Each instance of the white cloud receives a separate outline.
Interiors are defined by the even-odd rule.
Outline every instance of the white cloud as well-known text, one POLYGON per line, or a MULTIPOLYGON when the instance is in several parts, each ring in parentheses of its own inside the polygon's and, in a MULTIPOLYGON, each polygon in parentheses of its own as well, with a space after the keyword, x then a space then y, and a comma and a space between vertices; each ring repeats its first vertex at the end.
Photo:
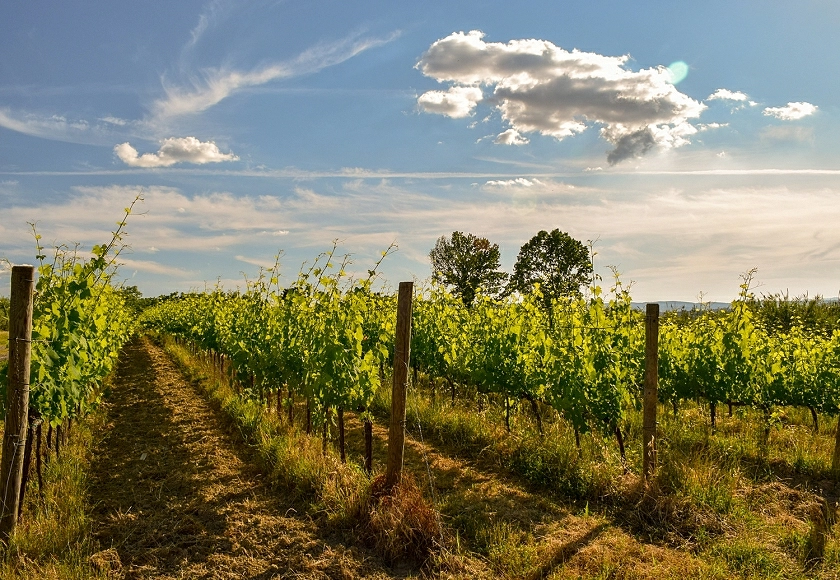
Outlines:
POLYGON ((227 161, 235 161, 240 159, 232 153, 222 153, 214 142, 201 142, 196 137, 172 138, 164 139, 158 152, 138 155, 138 151, 127 142, 114 147, 115 154, 125 163, 130 166, 146 168, 167 167, 182 162, 198 164, 215 163, 227 161))
POLYGON ((128 125, 129 121, 111 116, 100 118, 100 120, 106 123, 119 126, 123 126, 128 125))
POLYGON ((95 141, 95 137, 89 135, 91 127, 87 121, 81 120, 69 120, 60 115, 44 116, 27 113, 16 113, 8 109, 0 109, 0 127, 31 136, 73 142, 82 142, 89 143, 95 141))
MULTIPOLYGON (((400 33, 395 33, 383 38, 359 38, 356 34, 336 42, 319 44, 305 51, 292 60, 268 65, 245 71, 224 68, 203 70, 201 78, 192 79, 188 86, 172 86, 163 81, 166 97, 155 102, 152 108, 157 118, 163 118, 192 114, 206 110, 231 95, 239 91, 280 79, 315 73, 325 68, 339 64, 371 48, 386 44, 397 37, 400 33)), ((198 38, 206 26, 200 22, 195 31, 194 38, 198 38)))
POLYGON ((770 126, 766 127, 761 131, 760 136, 764 139, 776 141, 790 141, 809 142, 814 140, 814 131, 812 127, 792 126, 788 125, 786 126, 770 126))
POLYGON ((542 183, 537 179, 530 180, 525 178, 517 178, 510 180, 489 180, 484 184, 483 188, 488 189, 494 189, 498 188, 505 189, 513 187, 524 187, 529 188, 542 183))
POLYGON ((498 135, 494 141, 495 144, 518 145, 525 145, 531 141, 527 138, 522 136, 519 132, 514 129, 509 129, 498 135))
POLYGON ((125 268, 136 271, 173 277, 182 277, 186 275, 194 275, 194 272, 176 267, 164 265, 154 261, 129 259, 121 255, 118 260, 119 264, 125 268))
MULTIPOLYGON (((706 106, 677 90, 671 82, 671 73, 663 66, 634 72, 625 68, 629 56, 612 57, 575 50, 569 52, 545 40, 512 40, 506 44, 485 42, 481 31, 455 33, 432 44, 416 66, 423 74, 441 82, 455 83, 452 88, 484 86, 493 87, 493 98, 486 101, 494 103, 505 121, 518 133, 536 132, 561 139, 583 132, 591 123, 603 126, 602 135, 617 147, 608 156, 611 163, 642 155, 654 146, 669 148, 685 144, 690 133, 688 120, 699 116, 706 106)), ((417 99, 421 103, 431 93, 426 93, 417 99)))
POLYGON ((471 116, 475 107, 483 98, 481 89, 477 87, 465 87, 455 86, 446 91, 428 91, 418 98, 419 107, 426 112, 440 114, 454 118, 461 118, 471 116))
POLYGON ((248 264, 256 266, 260 268, 267 269, 271 268, 275 266, 275 261, 267 259, 252 258, 247 256, 239 255, 235 256, 235 258, 238 261, 248 264))
POLYGON ((767 116, 772 116, 781 120, 798 120, 811 115, 817 111, 818 107, 812 104, 805 102, 789 102, 785 107, 768 107, 764 109, 763 114, 767 116))
POLYGON ((188 195, 172 187, 78 187, 53 203, 43 202, 27 207, 3 205, 0 238, 7 241, 3 253, 21 262, 32 258, 32 241, 25 222, 37 218, 45 243, 79 241, 87 248, 106 239, 127 202, 139 192, 146 200, 129 219, 127 241, 145 257, 147 247, 160 248, 154 262, 140 264, 150 275, 158 265, 183 270, 165 278, 137 275, 137 284, 153 284, 156 291, 166 293, 220 277, 233 279, 244 266, 235 262, 235 256, 266 257, 283 244, 285 271, 293 279, 298 265, 328 247, 332 239, 342 239, 342 250, 356 254, 355 263, 367 265, 396 238, 400 246, 400 259, 385 263, 385 276, 393 281, 428 276, 427 253, 439 236, 458 230, 480 234, 501 245, 504 269, 511 269, 519 246, 540 229, 560 228, 579 240, 600 238, 596 266, 602 274, 607 263, 617 265, 627 281, 636 280, 634 295, 639 299, 691 299, 702 289, 714 299, 731 299, 737 291, 738 273, 757 265, 769 291, 789 287, 794 295, 806 290, 836 293, 836 273, 840 260, 840 242, 837 170, 802 179, 794 172, 757 173, 754 187, 741 187, 743 171, 703 172, 706 178, 667 174, 632 185, 614 179, 614 172, 599 172, 572 185, 533 174, 479 179, 480 186, 456 195, 434 182, 395 181, 388 179, 347 179, 342 190, 335 192, 334 181, 314 183, 290 197, 238 196, 227 193, 188 195), (290 235, 276 238, 269 233, 289 229, 290 235))
POLYGON ((728 100, 742 102, 746 102, 750 99, 745 93, 738 91, 731 91, 727 89, 722 88, 718 89, 712 94, 707 97, 707 100, 728 100))
POLYGON ((729 123, 720 123, 714 122, 712 123, 704 124, 700 124, 696 126, 697 130, 702 132, 703 131, 727 127, 729 126, 729 123))

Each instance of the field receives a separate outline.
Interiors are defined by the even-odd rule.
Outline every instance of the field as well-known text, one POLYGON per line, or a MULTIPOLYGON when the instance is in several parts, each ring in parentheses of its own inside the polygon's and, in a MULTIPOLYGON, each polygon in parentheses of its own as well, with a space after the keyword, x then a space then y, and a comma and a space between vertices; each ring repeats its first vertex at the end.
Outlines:
MULTIPOLYGON (((403 534, 404 545, 388 546, 387 534, 378 536, 369 515, 371 482, 360 469, 364 448, 362 425, 354 413, 346 413, 348 464, 339 461, 333 427, 324 453, 320 433, 305 435, 305 402, 297 400, 290 429, 285 412, 240 397, 227 381, 219 381, 207 359, 164 339, 166 352, 146 339, 127 348, 111 386, 114 393, 103 414, 92 415, 94 430, 85 442, 79 429, 61 460, 48 465, 46 505, 31 484, 18 543, 3 570, 5 577, 169 577, 184 573, 225 578, 245 574, 271 576, 287 571, 301 578, 343 577, 564 578, 836 578, 840 559, 839 541, 819 519, 837 501, 838 481, 828 470, 835 422, 821 416, 819 432, 814 433, 810 413, 786 408, 763 446, 763 417, 744 407, 719 417, 716 431, 709 426, 708 406, 693 404, 662 411, 660 465, 654 485, 646 490, 641 483, 641 418, 632 413, 626 425, 627 464, 623 464, 614 438, 582 433, 578 451, 572 429, 549 408, 541 407, 544 435, 539 434, 529 405, 515 405, 508 434, 501 406, 491 397, 460 389, 454 403, 421 374, 408 399, 405 466, 443 527, 405 529, 392 520, 389 525, 403 534), (406 545, 432 533, 431 551, 421 558, 405 554, 406 545)), ((381 473, 386 457, 388 389, 381 389, 373 404, 374 473, 381 473)))
MULTIPOLYGON (((463 393, 454 405, 438 393, 435 403, 421 375, 422 388, 414 390, 408 401, 406 466, 443 519, 445 556, 438 566, 455 577, 561 578, 732 578, 835 578, 840 559, 840 545, 830 533, 824 533, 821 517, 827 506, 835 507, 840 489, 829 471, 834 424, 825 417, 819 433, 813 433, 810 414, 791 410, 771 432, 766 446, 762 444, 763 422, 760 414, 743 408, 719 419, 717 431, 709 428, 708 407, 687 404, 676 417, 665 413, 661 424, 662 462, 653 489, 644 490, 639 477, 641 469, 641 416, 631 416, 627 429, 628 462, 626 471, 614 440, 596 435, 584 435, 578 452, 571 428, 544 408, 545 435, 540 436, 526 406, 514 413, 510 435, 505 430, 501 407, 474 393, 463 393)), ((388 395, 378 397, 374 405, 375 466, 381 469, 386 455, 388 395)), ((348 463, 360 465, 363 453, 362 424, 348 414, 348 463)), ((211 370, 175 346, 170 347, 201 381, 211 370)), ((274 414, 260 411, 260 415, 277 434, 289 432, 274 414)), ((295 410, 297 434, 304 429, 302 402, 295 410)), ((283 470, 300 459, 287 457, 283 470)))

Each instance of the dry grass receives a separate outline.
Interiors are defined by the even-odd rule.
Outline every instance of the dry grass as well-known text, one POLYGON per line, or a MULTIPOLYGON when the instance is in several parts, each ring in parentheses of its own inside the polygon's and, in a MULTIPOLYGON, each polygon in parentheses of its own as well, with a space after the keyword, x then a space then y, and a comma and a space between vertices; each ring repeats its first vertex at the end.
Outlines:
POLYGON ((407 560, 423 565, 438 550, 445 545, 444 534, 439 513, 430 506, 410 473, 406 473, 392 490, 385 487, 385 476, 381 475, 373 480, 371 491, 371 502, 369 508, 365 510, 358 525, 359 531, 367 536, 370 543, 391 563, 407 560))
MULTIPOLYGON (((660 467, 654 484, 645 489, 637 475, 641 470, 641 417, 632 413, 622 428, 627 435, 629 474, 624 475, 615 440, 592 434, 582 437, 580 450, 575 449, 572 432, 555 416, 544 416, 546 436, 538 436, 529 408, 514 413, 512 434, 505 433, 501 412, 479 396, 452 404, 448 400, 433 403, 421 389, 409 402, 408 429, 422 430, 428 442, 451 461, 457 457, 463 467, 434 470, 443 461, 432 460, 441 510, 464 544, 487 559, 496 572, 507 577, 665 577, 836 578, 840 548, 835 527, 822 534, 814 532, 813 505, 836 505, 840 484, 829 468, 835 421, 821 416, 820 431, 814 434, 808 410, 785 409, 771 432, 767 446, 762 445, 763 425, 760 413, 741 408, 731 417, 719 417, 716 432, 708 424, 708 408, 687 404, 676 418, 660 409, 660 467), (584 505, 587 515, 603 518, 596 535, 579 534, 585 541, 551 559, 549 546, 557 544, 558 529, 577 526, 575 519, 584 505), (609 544, 616 544, 633 555, 632 563, 609 544), (540 495, 542 513, 534 514, 535 495, 540 495), (822 562, 812 560, 819 547, 824 551, 822 562), (508 504, 492 497, 516 498, 508 504)), ((388 406, 387 395, 376 406, 383 418, 388 406)))
MULTIPOLYGON (((709 429, 706 409, 687 405, 676 419, 662 413, 660 469, 653 485, 646 488, 639 482, 641 418, 632 414, 622 428, 628 435, 627 475, 613 439, 587 433, 576 449, 573 432, 560 420, 545 412, 546 436, 538 435, 529 409, 514 412, 512 434, 505 433, 501 412, 486 398, 432 403, 424 393, 415 391, 408 403, 406 466, 441 514, 449 545, 431 554, 423 573, 446 578, 836 578, 840 560, 840 543, 834 534, 815 535, 811 506, 840 490, 826 469, 833 438, 833 422, 824 419, 819 434, 811 433, 810 416, 791 410, 772 431, 766 448, 759 444, 763 427, 755 414, 741 409, 734 417, 719 417, 717 432, 709 429), (808 562, 816 544, 824 541, 822 562, 808 562)), ((268 445, 276 450, 266 456, 277 484, 296 493, 316 497, 317 511, 339 527, 367 512, 375 494, 370 489, 353 487, 363 447, 362 428, 352 413, 346 413, 349 467, 330 467, 325 477, 320 439, 301 435, 302 408, 295 409, 299 439, 268 445), (351 474, 346 482, 335 474, 351 474)), ((381 534, 378 551, 393 561, 406 557, 390 550, 412 544, 413 540, 397 541, 397 532, 381 534)), ((380 466, 385 458, 386 426, 377 423, 374 427, 374 460, 380 466)), ((376 515, 390 530, 398 530, 404 512, 387 503, 389 512, 376 515)), ((256 404, 240 401, 229 405, 254 405, 251 415, 261 414, 275 432, 289 427, 256 404)), ((386 389, 373 411, 384 420, 389 404, 386 389)), ((370 525, 354 533, 375 545, 370 525)), ((255 429, 239 427, 250 441, 262 440, 255 429)), ((234 415, 248 416, 241 408, 234 415)))
POLYGON ((98 414, 88 418, 86 422, 74 425, 69 442, 62 447, 58 459, 53 454, 44 467, 44 500, 38 495, 37 480, 34 475, 30 480, 24 505, 23 516, 8 548, 0 551, 0 577, 12 579, 74 579, 105 578, 107 574, 90 560, 98 548, 92 537, 92 524, 88 510, 89 473, 91 457, 90 451, 93 434, 100 428, 102 415, 98 414))
POLYGON ((466 554, 451 552, 445 545, 440 516, 424 497, 410 473, 406 474, 392 493, 385 493, 377 484, 382 478, 368 479, 357 461, 342 463, 331 445, 324 454, 320 437, 307 435, 302 430, 303 408, 295 409, 301 423, 290 427, 285 420, 285 412, 279 418, 276 411, 270 411, 257 401, 242 399, 224 382, 206 380, 214 372, 200 360, 167 341, 168 351, 184 364, 183 370, 192 375, 214 404, 229 416, 244 438, 259 453, 260 462, 274 487, 302 502, 302 507, 326 533, 338 534, 353 544, 369 546, 391 566, 391 572, 397 576, 419 574, 437 577, 491 577, 478 561, 466 554))
MULTIPOLYGON (((205 401, 163 350, 145 339, 128 347, 125 365, 118 374, 109 411, 110 421, 93 467, 95 477, 90 491, 97 500, 94 513, 96 537, 101 549, 114 548, 125 577, 160 578, 183 577, 231 578, 281 576, 288 573, 300 578, 388 578, 395 577, 373 553, 345 542, 327 526, 326 507, 316 514, 311 505, 278 486, 274 477, 283 467, 267 470, 263 461, 280 448, 267 444, 271 428, 259 419, 265 415, 259 407, 227 396, 208 382, 200 383, 211 391, 212 405, 205 401)), ((323 475, 328 475, 329 466, 320 468, 323 475)))

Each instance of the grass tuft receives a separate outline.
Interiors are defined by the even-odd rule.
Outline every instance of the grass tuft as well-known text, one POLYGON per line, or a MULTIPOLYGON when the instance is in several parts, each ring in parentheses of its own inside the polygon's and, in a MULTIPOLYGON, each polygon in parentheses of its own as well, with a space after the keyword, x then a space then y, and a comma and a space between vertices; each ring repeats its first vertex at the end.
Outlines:
POLYGON ((424 498, 411 473, 404 473, 401 479, 391 491, 385 487, 385 476, 381 475, 373 480, 368 508, 363 515, 357 529, 377 551, 391 563, 407 561, 422 565, 428 560, 443 543, 443 532, 439 515, 424 498))

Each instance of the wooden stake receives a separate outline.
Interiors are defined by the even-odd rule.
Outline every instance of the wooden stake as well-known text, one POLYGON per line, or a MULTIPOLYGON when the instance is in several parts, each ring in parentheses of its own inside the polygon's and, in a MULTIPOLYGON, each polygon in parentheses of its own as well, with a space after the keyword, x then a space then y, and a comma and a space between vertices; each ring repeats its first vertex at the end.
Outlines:
POLYGON ((364 423, 365 456, 365 470, 369 477, 372 473, 373 456, 372 449, 372 423, 369 418, 365 418, 364 423))
POLYGON ((832 460, 832 471, 840 471, 840 415, 838 415, 838 423, 836 432, 835 443, 835 447, 832 460))
POLYGON ((33 305, 34 266, 13 266, 12 271, 9 322, 9 343, 7 409, 3 440, 2 457, 0 463, 0 539, 7 543, 14 532, 17 521, 23 467, 24 451, 27 434, 33 305))
POLYGON ((643 416, 643 469, 645 481, 649 480, 654 474, 656 469, 656 454, 658 390, 658 339, 659 317, 659 304, 646 304, 645 328, 646 332, 643 416))
POLYGON ((385 486, 390 490, 400 480, 403 463, 406 408, 406 398, 410 352, 411 319, 413 292, 413 282, 401 282, 399 286, 393 372, 392 399, 388 446, 388 455, 385 486))
POLYGON ((339 443, 340 459, 342 463, 346 463, 345 438, 344 410, 341 406, 340 406, 337 411, 338 426, 339 436, 339 443))

